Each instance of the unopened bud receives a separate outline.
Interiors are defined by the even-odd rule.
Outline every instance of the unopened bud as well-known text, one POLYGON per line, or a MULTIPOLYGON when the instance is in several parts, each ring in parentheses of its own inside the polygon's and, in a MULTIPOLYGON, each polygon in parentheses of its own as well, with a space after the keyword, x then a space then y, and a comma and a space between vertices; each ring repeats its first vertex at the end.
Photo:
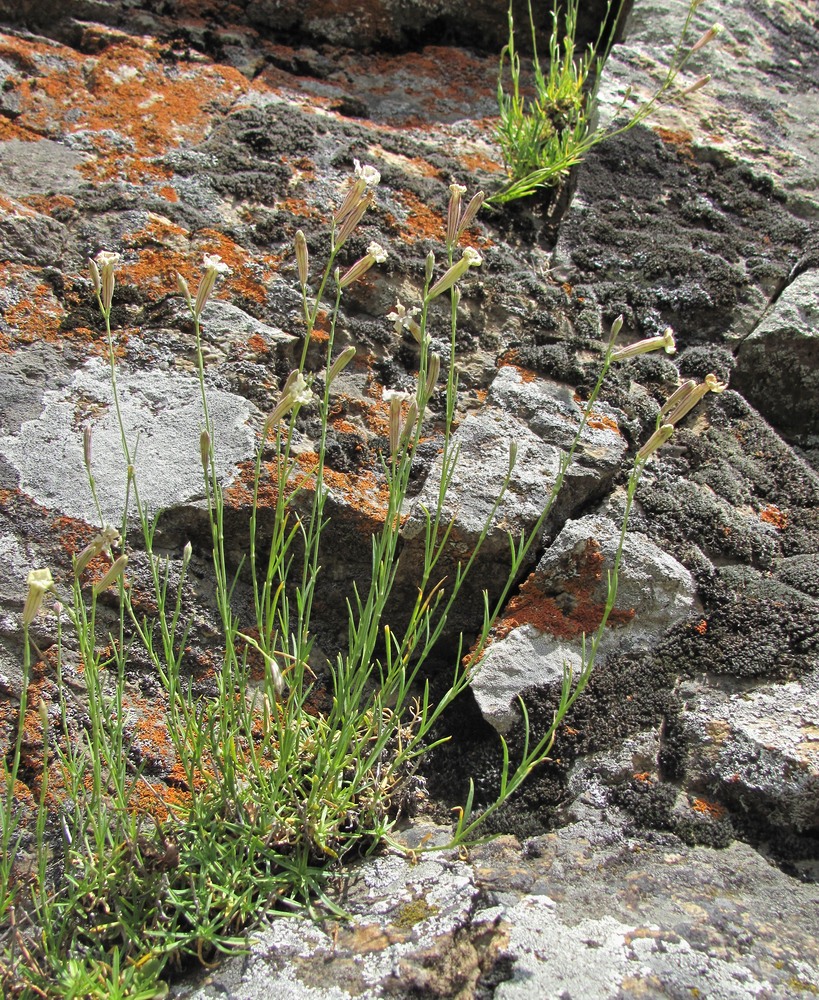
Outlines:
POLYGON ((328 371, 327 380, 327 385, 330 386, 335 379, 353 359, 356 353, 356 349, 353 345, 349 345, 335 360, 328 371))
POLYGON ((707 74, 697 79, 695 82, 680 92, 680 97, 685 97, 707 86, 712 80, 711 74, 707 74))
POLYGON ((98 296, 101 291, 101 280, 98 267, 96 263, 93 259, 89 259, 89 270, 91 275, 94 291, 98 296))
POLYGON ((461 212, 460 208, 462 195, 466 193, 466 187, 454 183, 450 185, 450 197, 448 205, 446 240, 447 246, 451 248, 456 244, 458 236, 458 232, 461 216, 461 212))
POLYGON ((368 189, 362 198, 352 209, 342 223, 335 242, 335 247, 340 248, 346 241, 353 232, 367 210, 374 203, 374 196, 371 190, 368 189))
POLYGON ((41 697, 38 704, 38 712, 42 730, 43 737, 45 740, 49 727, 49 720, 47 707, 44 700, 41 697))
POLYGON ((438 354, 429 354, 425 385, 425 397, 430 398, 434 392, 439 376, 441 365, 441 359, 438 354))
POLYGON ((418 416, 418 408, 414 399, 409 405, 400 441, 401 446, 405 448, 408 446, 414 432, 418 416))
POLYGON ((637 453, 637 460, 644 463, 655 451, 668 441, 674 432, 674 424, 666 423, 654 432, 648 440, 637 453))
POLYGON ((83 428, 83 457, 86 470, 90 471, 92 452, 92 431, 90 425, 85 425, 83 428))
POLYGON ((509 449, 509 474, 511 474, 515 466, 517 458, 518 445, 515 440, 510 440, 509 449))
POLYGON ((193 308, 188 284, 185 278, 178 272, 176 272, 177 289, 184 299, 190 309, 193 308))
POLYGON ((188 566, 192 557, 192 545, 190 541, 188 541, 183 548, 182 561, 182 571, 184 573, 188 566))
POLYGON ((110 586, 121 578, 128 563, 128 555, 121 555, 112 565, 102 579, 95 584, 92 589, 94 597, 96 597, 110 586))
POLYGON ((297 230, 295 237, 295 250, 299 280, 303 290, 306 288, 309 274, 309 258, 307 242, 303 231, 297 230))
POLYGON ((470 227, 485 200, 485 193, 482 191, 478 191, 469 202, 462 216, 458 227, 457 234, 458 238, 470 227))
POLYGON ((431 282, 434 270, 435 260, 434 254, 431 250, 427 256, 425 262, 425 277, 427 283, 431 282))
POLYGON ((200 458, 203 469, 207 476, 210 466, 210 461, 211 439, 210 435, 207 430, 202 430, 200 437, 200 458))

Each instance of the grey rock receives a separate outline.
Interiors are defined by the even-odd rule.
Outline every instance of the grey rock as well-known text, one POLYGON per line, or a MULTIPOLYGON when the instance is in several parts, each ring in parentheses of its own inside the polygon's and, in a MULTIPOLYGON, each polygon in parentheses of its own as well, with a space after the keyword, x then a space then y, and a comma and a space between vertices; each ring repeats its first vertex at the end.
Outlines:
MULTIPOLYGON (((500 733, 508 733, 519 719, 516 698, 529 688, 558 686, 566 664, 576 674, 582 666, 582 630, 595 628, 607 599, 607 571, 612 568, 621 529, 609 518, 589 516, 568 523, 545 553, 527 587, 526 602, 507 611, 509 623, 524 619, 506 635, 490 644, 471 687, 483 715, 500 733)), ((632 651, 649 648, 671 626, 688 616, 696 606, 694 579, 684 567, 642 535, 628 534, 625 539, 615 608, 625 610, 627 621, 603 633, 598 656, 622 647, 632 651)))
MULTIPOLYGON (((454 434, 453 443, 460 457, 444 504, 442 524, 453 523, 450 541, 436 573, 454 579, 457 565, 469 557, 491 515, 509 469, 510 447, 516 446, 516 462, 507 491, 496 512, 463 591, 466 608, 481 608, 481 592, 487 590, 491 608, 501 594, 510 565, 509 532, 517 539, 531 532, 548 502, 553 504, 546 525, 554 530, 574 510, 603 492, 618 468, 627 444, 618 431, 614 411, 602 404, 598 419, 587 424, 562 489, 552 498, 562 452, 567 451, 580 424, 581 409, 567 386, 544 379, 526 380, 514 367, 502 367, 492 384, 485 409, 467 415, 454 434)), ((422 559, 425 522, 423 508, 435 507, 442 466, 438 459, 412 507, 403 530, 405 544, 403 562, 412 571, 422 559)), ((454 616, 451 624, 458 629, 475 629, 474 611, 471 622, 454 616)))
POLYGON ((680 718, 681 731, 688 748, 685 763, 685 783, 692 788, 707 788, 718 792, 722 800, 734 803, 739 813, 754 816, 756 822, 780 830, 791 828, 801 832, 813 830, 819 823, 819 676, 813 674, 797 681, 749 688, 738 685, 715 685, 699 679, 687 682, 681 692, 686 707, 680 718))
POLYGON ((43 138, 37 142, 26 142, 14 139, 0 142, 0 190, 17 199, 32 194, 73 194, 88 183, 77 169, 90 158, 85 154, 69 148, 65 143, 43 138))
MULTIPOLYGON (((121 519, 126 496, 127 473, 113 402, 108 365, 96 359, 77 372, 68 386, 43 392, 42 411, 36 419, 25 420, 17 433, 0 438, 0 454, 18 473, 20 487, 37 502, 92 524, 99 520, 87 482, 83 461, 82 425, 87 423, 92 429, 93 441, 92 455, 98 496, 105 520, 116 525, 121 519)), ((118 371, 120 407, 135 466, 141 500, 150 512, 204 496, 199 441, 203 423, 198 380, 165 372, 130 372, 118 371)), ((229 480, 235 463, 253 454, 253 435, 249 423, 254 410, 242 399, 215 389, 208 396, 214 428, 219 479, 229 480)))
POLYGON ((733 377, 734 386, 776 427, 788 435, 798 439, 819 433, 819 416, 815 402, 819 396, 819 270, 809 270, 797 276, 783 291, 756 327, 740 344, 737 354, 738 364, 733 377))

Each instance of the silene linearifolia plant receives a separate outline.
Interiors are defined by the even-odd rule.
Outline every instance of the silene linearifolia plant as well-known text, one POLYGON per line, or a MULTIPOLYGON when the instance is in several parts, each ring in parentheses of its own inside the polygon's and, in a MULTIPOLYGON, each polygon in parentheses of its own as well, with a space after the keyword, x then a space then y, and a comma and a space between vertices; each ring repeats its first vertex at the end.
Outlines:
POLYGON ((531 40, 533 78, 527 88, 517 49, 512 0, 508 7, 508 42, 501 51, 497 93, 499 117, 495 132, 504 160, 509 180, 487 200, 497 206, 557 185, 597 144, 624 133, 646 120, 659 105, 673 102, 709 84, 710 76, 702 76, 680 88, 676 82, 692 56, 713 40, 723 28, 717 22, 687 48, 687 40, 694 16, 705 0, 691 0, 665 75, 653 94, 633 105, 630 88, 605 127, 598 124, 598 97, 603 71, 626 7, 626 0, 609 0, 597 38, 582 50, 577 41, 577 22, 580 0, 551 0, 548 67, 544 70, 538 53, 536 23, 531 0, 527 0, 531 40))
MULTIPOLYGON (((194 324, 202 414, 200 450, 219 618, 218 663, 211 697, 196 694, 182 663, 191 630, 184 599, 191 544, 174 564, 153 552, 158 516, 151 516, 140 492, 133 445, 120 408, 111 314, 118 255, 101 251, 89 266, 106 333, 114 405, 127 467, 127 505, 119 526, 106 525, 96 492, 89 430, 84 435, 84 462, 100 522, 97 536, 75 557, 71 583, 57 585, 48 569, 31 570, 22 618, 23 676, 17 736, 3 773, 0 849, 0 979, 8 997, 163 997, 165 969, 192 955, 203 961, 243 945, 242 931, 269 913, 310 913, 316 905, 341 915, 326 892, 326 878, 348 854, 369 852, 386 842, 399 812, 417 795, 417 759, 437 745, 432 728, 479 668, 489 631, 543 528, 610 366, 643 351, 674 348, 672 332, 616 350, 617 321, 578 429, 537 525, 523 538, 509 538, 511 567, 507 583, 466 656, 459 650, 446 693, 434 701, 423 672, 510 484, 517 456, 512 442, 505 481, 473 553, 443 582, 435 573, 453 527, 442 514, 459 457, 453 429, 458 388, 455 357, 459 281, 482 262, 477 250, 458 246, 484 199, 480 193, 463 205, 464 188, 452 184, 443 272, 430 253, 417 306, 398 304, 388 318, 398 335, 415 339, 419 360, 414 392, 383 391, 389 414, 389 444, 380 461, 388 496, 381 529, 372 538, 370 583, 350 586, 347 642, 316 677, 312 617, 327 517, 324 466, 334 381, 355 356, 355 347, 336 348, 337 321, 344 290, 386 259, 387 251, 375 242, 350 266, 339 263, 346 243, 374 200, 379 173, 356 162, 355 178, 333 218, 324 268, 315 272, 303 233, 295 234, 295 255, 305 328, 300 357, 259 431, 246 562, 254 599, 251 621, 239 620, 232 598, 239 571, 227 565, 224 496, 215 468, 220 435, 209 408, 201 339, 203 314, 216 283, 229 270, 218 256, 205 256, 203 277, 194 297, 180 276, 178 285, 194 324), (397 626, 386 613, 398 566, 400 527, 413 461, 438 386, 445 392, 441 477, 436 504, 422 511, 427 532, 415 603, 397 626), (149 778, 131 753, 132 714, 126 694, 126 668, 136 646, 162 683, 167 726, 176 760, 173 792, 149 778), (57 637, 55 668, 59 700, 49 710, 29 682, 39 653, 29 630, 47 598, 52 605, 57 637), (27 807, 21 794, 25 729, 36 719, 42 736, 42 776, 36 801, 27 807), (149 570, 149 600, 140 604, 128 582, 128 528, 137 523, 149 570), (296 425, 302 409, 318 414, 320 430, 312 469, 296 459, 296 425), (435 354, 427 327, 433 301, 449 297, 449 356, 435 354), (327 350, 319 371, 307 370, 308 349, 320 309, 330 303, 327 350), (102 595, 120 609, 116 629, 101 634, 97 610, 102 595), (258 521, 263 488, 275 510, 263 542, 258 521), (84 684, 82 713, 69 710, 77 697, 66 680, 78 668, 84 684), (319 681, 333 694, 322 713, 307 702, 319 681), (265 664, 261 682, 250 677, 253 661, 265 664)), ((615 601, 620 555, 632 502, 644 464, 703 393, 724 388, 711 377, 701 385, 684 382, 660 412, 655 433, 636 455, 603 619, 575 668, 567 664, 552 724, 545 733, 532 733, 521 701, 525 749, 514 761, 502 740, 503 768, 497 799, 476 812, 471 789, 453 827, 452 846, 474 843, 483 820, 502 805, 549 753, 557 727, 588 681, 601 636, 615 601)))

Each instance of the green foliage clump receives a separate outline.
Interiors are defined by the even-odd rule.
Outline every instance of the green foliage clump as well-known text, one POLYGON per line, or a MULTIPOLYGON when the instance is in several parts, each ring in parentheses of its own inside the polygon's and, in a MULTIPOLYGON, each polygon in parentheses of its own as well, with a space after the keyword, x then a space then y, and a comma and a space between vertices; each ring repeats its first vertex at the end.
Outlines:
MULTIPOLYGON (((685 41, 693 15, 704 0, 692 0, 666 75, 655 93, 631 111, 626 111, 630 95, 626 94, 610 126, 597 126, 598 95, 602 74, 624 11, 625 0, 616 2, 616 17, 610 18, 614 0, 609 0, 597 39, 581 51, 576 41, 579 0, 566 0, 565 6, 556 0, 552 3, 548 66, 545 72, 538 55, 535 20, 531 0, 528 9, 533 55, 533 97, 524 95, 521 61, 516 48, 512 4, 510 0, 508 12, 508 42, 501 51, 498 84, 499 119, 495 132, 507 168, 508 182, 487 200, 490 204, 500 205, 557 185, 597 144, 625 132, 644 121, 658 104, 670 97, 676 78, 692 54, 717 35, 720 25, 715 25, 686 52, 685 41), (511 89, 506 89, 507 63, 511 89)), ((703 77, 682 93, 697 89, 709 81, 703 77)))

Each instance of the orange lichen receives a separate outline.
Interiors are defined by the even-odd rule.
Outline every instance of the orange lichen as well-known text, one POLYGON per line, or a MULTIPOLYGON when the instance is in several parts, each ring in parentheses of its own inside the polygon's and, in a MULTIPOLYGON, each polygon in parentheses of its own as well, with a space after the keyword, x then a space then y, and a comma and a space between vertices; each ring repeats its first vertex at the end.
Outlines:
POLYGON ((708 629, 708 623, 707 619, 701 619, 697 624, 693 626, 694 630, 700 635, 702 636, 706 634, 708 629))
POLYGON ((770 524, 778 530, 783 530, 787 527, 788 521, 788 512, 781 510, 774 504, 768 504, 759 511, 759 518, 764 522, 770 524))
POLYGON ((11 301, 4 309, 3 322, 13 333, 11 339, 18 343, 46 342, 56 342, 64 333, 60 331, 60 324, 64 314, 63 308, 50 286, 39 279, 39 272, 37 268, 9 264, 4 267, 2 274, 4 286, 0 286, 0 293, 7 287, 11 301))
MULTIPOLYGON (((599 627, 605 608, 605 602, 594 600, 594 592, 602 579, 604 564, 598 541, 589 538, 582 551, 576 554, 562 586, 561 600, 546 594, 537 573, 532 573, 520 588, 519 592, 507 605, 506 612, 493 629, 493 639, 501 638, 516 628, 526 624, 534 625, 539 631, 561 638, 574 639, 584 633, 589 634, 599 627)), ((634 611, 613 609, 608 620, 609 627, 624 626, 634 618, 634 611)))
POLYGON ((528 383, 536 380, 538 376, 536 372, 519 364, 519 352, 514 348, 507 351, 499 357, 496 363, 498 368, 507 367, 511 367, 517 371, 523 382, 528 383))
POLYGON ((402 191, 397 195, 408 211, 408 217, 406 221, 401 227, 400 237, 407 243, 415 243, 421 240, 430 238, 441 241, 445 238, 446 224, 445 218, 431 209, 413 194, 407 191, 402 191))
POLYGON ((708 799, 699 797, 692 800, 691 806, 694 811, 709 818, 717 820, 722 819, 726 813, 725 807, 718 803, 708 799))
POLYGON ((620 435, 620 430, 616 421, 609 416, 592 412, 589 417, 587 424, 590 428, 601 430, 610 430, 619 435, 620 435))
POLYGON ((167 66, 159 42, 115 36, 103 50, 90 56, 58 45, 5 37, 4 46, 25 68, 27 76, 18 80, 15 90, 21 107, 16 127, 43 136, 61 138, 67 133, 82 132, 93 154, 78 168, 82 174, 95 180, 117 179, 139 183, 156 179, 167 180, 173 171, 156 160, 165 152, 184 141, 199 142, 212 120, 212 101, 229 102, 248 90, 248 81, 230 66, 192 63, 167 66), (117 147, 112 149, 112 135, 117 147))

